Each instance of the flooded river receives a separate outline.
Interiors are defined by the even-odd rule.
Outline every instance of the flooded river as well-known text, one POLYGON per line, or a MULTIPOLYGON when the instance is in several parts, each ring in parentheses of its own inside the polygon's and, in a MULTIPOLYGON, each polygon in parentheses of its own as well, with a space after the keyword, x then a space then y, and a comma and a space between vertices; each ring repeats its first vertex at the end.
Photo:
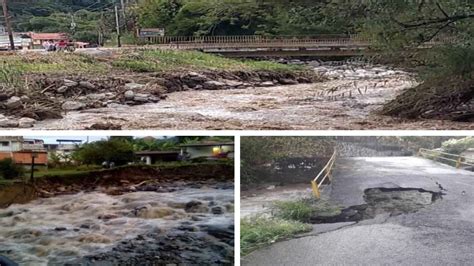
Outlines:
POLYGON ((286 86, 249 88, 241 89, 209 91, 184 91, 168 94, 168 98, 158 103, 136 106, 113 105, 109 107, 68 113, 63 119, 42 121, 36 124, 36 129, 84 129, 96 123, 110 123, 120 126, 124 129, 194 129, 198 130, 211 129, 291 129, 295 130, 328 129, 344 130, 351 129, 398 128, 402 129, 459 128, 469 128, 469 124, 434 120, 418 121, 403 121, 374 114, 374 110, 380 108, 385 102, 394 98, 403 90, 417 85, 413 76, 401 70, 395 70, 388 67, 356 64, 347 64, 343 65, 325 65, 314 67, 316 72, 326 75, 330 80, 321 83, 286 86))
MULTIPOLYGON (((142 192, 130 193, 118 196, 112 196, 97 192, 63 196, 36 200, 24 205, 13 205, 6 209, 0 210, 0 255, 6 256, 22 265, 62 265, 66 263, 85 262, 84 258, 100 254, 103 261, 118 262, 117 258, 135 256, 159 256, 155 254, 147 255, 154 248, 150 245, 148 252, 145 245, 131 250, 121 248, 120 245, 124 245, 148 238, 151 243, 161 237, 171 234, 195 233, 194 241, 199 241, 209 246, 217 245, 222 248, 221 254, 201 254, 209 257, 222 259, 233 251, 233 247, 220 237, 223 233, 233 234, 234 215, 233 210, 234 190, 204 188, 202 189, 187 189, 171 193, 142 192), (111 251, 114 256, 107 256, 111 251)), ((186 248, 192 249, 194 244, 191 240, 188 247, 181 247, 181 256, 186 257, 186 248)), ((172 249, 164 244, 159 248, 162 255, 164 247, 172 249)), ((205 248, 199 252, 206 253, 205 248)))

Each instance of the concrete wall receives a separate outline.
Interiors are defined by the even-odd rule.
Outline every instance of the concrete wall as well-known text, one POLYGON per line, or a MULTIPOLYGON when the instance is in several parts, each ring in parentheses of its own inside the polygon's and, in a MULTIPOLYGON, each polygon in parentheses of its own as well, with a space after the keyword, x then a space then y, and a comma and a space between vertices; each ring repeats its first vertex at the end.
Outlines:
POLYGON ((20 151, 22 148, 22 144, 21 142, 13 141, 4 140, 0 140, 0 152, 5 152, 20 151))

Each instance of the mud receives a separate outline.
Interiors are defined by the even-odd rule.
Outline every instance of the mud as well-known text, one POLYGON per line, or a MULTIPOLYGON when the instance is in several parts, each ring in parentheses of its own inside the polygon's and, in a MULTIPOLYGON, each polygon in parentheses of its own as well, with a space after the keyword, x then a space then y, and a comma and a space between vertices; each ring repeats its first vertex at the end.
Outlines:
POLYGON ((136 192, 119 195, 108 195, 98 191, 35 200, 27 204, 15 204, 6 209, 0 211, 0 256, 8 257, 21 265, 96 265, 129 265, 139 261, 141 265, 158 265, 169 263, 188 265, 193 261, 204 263, 227 264, 233 260, 234 188, 218 188, 202 187, 198 189, 184 185, 180 191, 172 192, 136 192))
POLYGON ((352 222, 357 222, 363 220, 372 219, 381 214, 387 214, 390 216, 397 216, 403 214, 415 213, 442 198, 442 193, 429 191, 423 189, 411 188, 395 188, 391 189, 385 188, 371 188, 364 191, 364 199, 367 203, 362 205, 352 206, 342 210, 340 215, 332 216, 316 216, 311 218, 311 223, 329 223, 352 222))
POLYGON ((201 90, 179 91, 168 94, 166 99, 156 103, 137 106, 114 105, 104 108, 69 112, 63 119, 42 121, 35 124, 35 129, 84 129, 96 124, 112 124, 123 129, 171 129, 175 130, 190 129, 200 130, 229 129, 283 130, 324 130, 407 129, 472 129, 474 125, 468 123, 432 120, 406 120, 377 115, 375 111, 380 109, 385 102, 393 99, 404 90, 416 86, 416 81, 409 73, 381 66, 343 65, 341 66, 322 66, 314 68, 316 72, 328 76, 330 80, 313 84, 304 84, 269 87, 241 87, 230 90, 201 90))
POLYGON ((15 203, 26 203, 36 198, 37 196, 34 187, 26 184, 20 183, 13 183, 15 184, 0 185, 0 209, 8 207, 15 203))

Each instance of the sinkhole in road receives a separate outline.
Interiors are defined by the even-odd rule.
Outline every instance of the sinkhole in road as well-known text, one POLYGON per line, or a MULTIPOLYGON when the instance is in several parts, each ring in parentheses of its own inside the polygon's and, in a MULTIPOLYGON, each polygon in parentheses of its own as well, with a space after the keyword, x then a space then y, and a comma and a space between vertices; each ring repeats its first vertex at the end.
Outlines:
POLYGON ((414 213, 432 204, 443 197, 441 192, 435 192, 417 188, 371 188, 364 191, 364 199, 366 204, 352 206, 341 210, 340 214, 333 216, 316 216, 311 218, 311 223, 329 223, 348 222, 353 221, 357 222, 363 220, 372 219, 381 214, 389 214, 389 216, 395 216, 403 214, 414 213))

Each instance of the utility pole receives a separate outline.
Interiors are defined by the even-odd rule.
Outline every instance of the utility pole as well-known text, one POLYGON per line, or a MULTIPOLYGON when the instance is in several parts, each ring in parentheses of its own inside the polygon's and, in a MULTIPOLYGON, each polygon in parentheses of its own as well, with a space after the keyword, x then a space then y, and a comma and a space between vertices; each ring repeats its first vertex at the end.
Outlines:
POLYGON ((38 156, 36 152, 33 152, 31 155, 31 160, 32 158, 31 165, 30 181, 33 185, 35 181, 34 176, 35 162, 35 158, 38 156))
POLYGON ((2 0, 2 6, 4 17, 5 25, 8 32, 10 42, 10 46, 11 50, 15 50, 15 46, 14 41, 12 29, 8 12, 7 5, 7 0, 2 0))
POLYGON ((126 4, 125 6, 125 1, 123 0, 121 0, 121 9, 123 17, 124 20, 126 16, 125 10, 126 4))
POLYGON ((116 24, 117 40, 117 47, 121 48, 121 41, 120 30, 119 17, 118 8, 116 4, 115 6, 115 10, 116 24))

